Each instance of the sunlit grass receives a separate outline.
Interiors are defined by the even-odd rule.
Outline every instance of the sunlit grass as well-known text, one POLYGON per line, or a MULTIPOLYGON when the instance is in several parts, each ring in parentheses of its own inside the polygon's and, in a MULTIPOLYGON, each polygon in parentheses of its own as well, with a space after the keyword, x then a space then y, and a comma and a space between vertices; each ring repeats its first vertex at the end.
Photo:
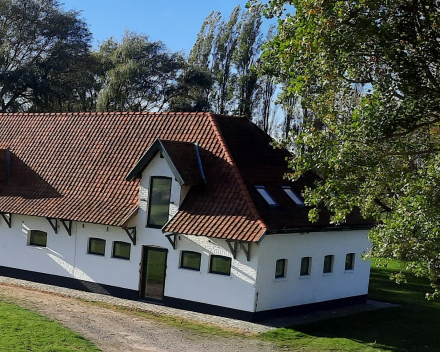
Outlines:
POLYGON ((99 351, 92 343, 86 340, 79 335, 65 328, 60 324, 50 320, 35 313, 8 302, 0 301, 0 351, 15 352, 33 351, 36 352, 57 352, 86 351, 90 352, 99 351))
POLYGON ((391 262, 387 268, 378 268, 373 264, 371 275, 369 298, 375 300, 380 300, 400 304, 401 306, 356 314, 352 316, 333 319, 291 328, 279 329, 262 335, 262 338, 288 348, 305 352, 312 351, 429 351, 440 351, 440 336, 439 332, 440 320, 440 301, 428 301, 424 298, 426 293, 432 290, 427 280, 415 277, 406 271, 407 283, 397 284, 389 279, 390 273, 406 269, 397 262, 391 262))

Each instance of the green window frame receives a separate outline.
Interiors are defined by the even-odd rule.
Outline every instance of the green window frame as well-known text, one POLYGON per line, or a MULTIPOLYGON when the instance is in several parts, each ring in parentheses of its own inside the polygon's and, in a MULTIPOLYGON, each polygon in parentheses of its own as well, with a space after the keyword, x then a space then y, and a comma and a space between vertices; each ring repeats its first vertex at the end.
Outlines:
POLYGON ((222 275, 230 276, 231 268, 231 263, 232 261, 230 257, 223 256, 217 255, 211 255, 210 260, 210 267, 209 272, 212 273, 222 275))
POLYGON ((181 268, 197 271, 200 271, 201 261, 201 253, 192 251, 181 251, 180 269, 181 268))
POLYGON ((168 222, 169 216, 169 212, 171 193, 172 179, 168 177, 157 176, 153 176, 150 180, 149 204, 148 209, 148 214, 147 227, 154 228, 161 228, 168 222))
POLYGON ((334 255, 326 255, 324 258, 323 273, 332 273, 333 271, 333 269, 334 255))
POLYGON ((346 254, 345 266, 345 270, 347 271, 354 270, 355 258, 355 253, 350 253, 346 254))
POLYGON ((310 257, 304 257, 300 259, 302 260, 301 261, 300 276, 309 276, 310 274, 311 268, 311 264, 312 258, 310 257))
POLYGON ((112 257, 115 258, 121 259, 130 260, 131 248, 131 244, 127 242, 118 241, 114 241, 113 244, 112 257))
POLYGON ((105 256, 105 252, 106 240, 98 238, 89 238, 88 250, 88 254, 98 255, 101 256, 105 256))
POLYGON ((33 246, 46 247, 47 247, 47 233, 43 231, 37 230, 29 230, 29 245, 33 246))
POLYGON ((287 260, 285 259, 279 259, 276 261, 275 278, 282 278, 286 276, 286 266, 287 260))

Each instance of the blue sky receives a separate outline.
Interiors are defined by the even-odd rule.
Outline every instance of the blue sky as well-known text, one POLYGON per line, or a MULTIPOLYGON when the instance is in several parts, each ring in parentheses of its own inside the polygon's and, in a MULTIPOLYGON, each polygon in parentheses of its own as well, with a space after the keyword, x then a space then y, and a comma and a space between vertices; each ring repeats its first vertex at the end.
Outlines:
MULTIPOLYGON (((121 39, 126 29, 131 31, 148 35, 151 40, 162 40, 172 52, 183 50, 188 54, 196 38, 205 17, 213 10, 220 11, 224 17, 228 18, 235 5, 239 5, 243 8, 248 0, 114 0, 60 0, 64 5, 64 10, 75 10, 82 11, 81 15, 87 22, 94 38, 94 48, 99 43, 112 36, 117 39, 121 39)), ((265 19, 263 29, 267 30, 269 24, 275 21, 265 19)))

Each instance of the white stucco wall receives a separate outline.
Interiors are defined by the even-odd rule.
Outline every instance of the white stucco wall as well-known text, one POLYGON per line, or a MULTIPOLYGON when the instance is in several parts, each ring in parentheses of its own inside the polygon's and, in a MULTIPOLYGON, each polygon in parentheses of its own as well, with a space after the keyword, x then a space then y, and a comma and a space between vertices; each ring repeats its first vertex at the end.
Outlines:
POLYGON ((237 258, 232 260, 231 276, 209 273, 210 256, 214 254, 233 257, 225 241, 203 237, 184 235, 177 236, 175 251, 160 229, 146 228, 150 180, 152 176, 167 176, 172 178, 170 217, 176 212, 184 197, 188 193, 189 187, 180 187, 165 159, 156 156, 142 174, 140 185, 140 201, 138 214, 130 221, 129 226, 137 226, 137 244, 131 246, 130 260, 112 258, 113 241, 131 242, 123 228, 78 222, 73 222, 72 236, 68 235, 62 224, 58 221, 58 234, 55 234, 48 221, 44 218, 12 214, 12 229, 1 218, 0 225, 0 265, 20 269, 79 279, 134 290, 139 288, 141 258, 143 246, 157 246, 168 250, 165 290, 165 296, 193 301, 251 312, 273 309, 358 295, 366 294, 368 289, 369 263, 359 258, 369 245, 366 231, 350 231, 297 234, 267 235, 259 245, 251 245, 251 259, 249 263, 241 248, 238 252, 237 258), (201 271, 195 271, 179 268, 181 250, 201 252, 201 271), (29 246, 27 232, 31 229, 47 232, 47 248, 29 246), (106 239, 106 256, 99 256, 87 253, 90 237, 106 239), (301 257, 312 256, 311 276, 304 278, 299 275, 301 257), (276 259, 288 259, 286 278, 274 279, 276 259), (335 255, 333 274, 322 274, 324 255, 335 255), (355 269, 351 272, 344 272, 345 255, 352 252, 356 253, 355 269))
POLYGON ((261 311, 324 301, 359 295, 367 294, 370 268, 370 262, 362 260, 361 254, 369 248, 370 244, 367 238, 368 231, 363 230, 355 231, 339 231, 298 234, 289 234, 269 235, 265 237, 259 246, 259 253, 257 283, 256 289, 258 293, 257 311, 261 311), (286 277, 275 279, 275 268, 277 259, 287 259, 286 277), (312 257, 311 272, 309 276, 300 276, 301 257, 312 257), (334 254, 333 273, 323 274, 324 256, 334 254), (347 253, 356 253, 354 270, 345 272, 345 259, 347 253))

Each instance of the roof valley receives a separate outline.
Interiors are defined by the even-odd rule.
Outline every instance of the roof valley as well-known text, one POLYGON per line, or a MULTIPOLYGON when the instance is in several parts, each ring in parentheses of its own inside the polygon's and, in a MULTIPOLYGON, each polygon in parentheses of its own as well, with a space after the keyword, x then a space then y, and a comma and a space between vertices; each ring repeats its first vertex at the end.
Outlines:
POLYGON ((219 127, 218 127, 213 114, 209 114, 209 119, 212 125, 214 131, 225 154, 226 161, 231 165, 233 169, 233 173, 236 180, 239 185, 242 196, 250 210, 250 211, 262 229, 263 230, 259 237, 261 238, 267 230, 267 226, 262 219, 258 212, 245 184, 229 149, 221 132, 219 127))

